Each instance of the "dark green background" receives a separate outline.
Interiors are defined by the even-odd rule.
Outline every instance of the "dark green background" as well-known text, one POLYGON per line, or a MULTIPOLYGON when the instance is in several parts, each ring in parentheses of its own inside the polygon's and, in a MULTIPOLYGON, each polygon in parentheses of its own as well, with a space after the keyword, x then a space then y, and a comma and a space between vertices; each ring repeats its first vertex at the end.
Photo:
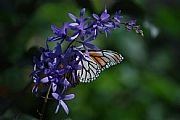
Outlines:
POLYGON ((62 22, 70 21, 67 15, 68 11, 78 15, 80 10, 85 7, 87 12, 86 15, 90 15, 94 12, 101 13, 104 9, 105 4, 111 15, 117 10, 121 9, 125 19, 137 19, 137 23, 141 25, 144 31, 144 38, 134 32, 128 32, 122 28, 116 30, 107 38, 103 35, 98 37, 94 43, 101 49, 108 49, 116 51, 122 54, 125 58, 123 62, 103 72, 97 80, 89 84, 81 84, 67 92, 77 94, 74 100, 66 102, 70 110, 70 114, 66 117, 64 111, 60 110, 59 114, 54 114, 56 104, 49 102, 46 113, 46 119, 54 120, 58 119, 75 120, 147 120, 180 120, 180 63, 180 13, 179 7, 180 2, 173 0, 106 0, 106 2, 99 0, 1 0, 0 3, 0 120, 34 120, 38 119, 37 109, 40 108, 42 101, 31 94, 31 88, 29 75, 32 71, 33 66, 31 57, 39 55, 39 47, 44 47, 46 38, 53 34, 49 25, 54 24, 61 26, 62 22))

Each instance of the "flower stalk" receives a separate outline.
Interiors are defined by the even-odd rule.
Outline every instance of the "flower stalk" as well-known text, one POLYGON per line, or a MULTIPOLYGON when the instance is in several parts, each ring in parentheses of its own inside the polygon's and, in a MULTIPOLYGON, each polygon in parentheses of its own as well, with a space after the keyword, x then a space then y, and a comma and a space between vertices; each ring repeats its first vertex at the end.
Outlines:
POLYGON ((51 85, 50 83, 45 99, 44 97, 44 101, 41 111, 41 113, 39 113, 40 117, 40 120, 43 120, 44 114, 46 107, 47 101, 49 97, 48 97, 50 93, 51 89, 51 85))

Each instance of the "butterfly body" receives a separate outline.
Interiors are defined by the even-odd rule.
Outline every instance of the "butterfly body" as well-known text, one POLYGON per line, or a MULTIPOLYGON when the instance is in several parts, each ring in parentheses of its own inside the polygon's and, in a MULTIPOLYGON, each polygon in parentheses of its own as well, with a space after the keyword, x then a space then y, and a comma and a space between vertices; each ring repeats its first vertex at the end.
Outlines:
POLYGON ((79 81, 85 83, 91 82, 92 81, 96 79, 100 74, 103 70, 108 68, 119 63, 123 60, 123 58, 119 53, 109 50, 103 50, 101 51, 89 51, 88 50, 89 54, 90 57, 88 57, 85 53, 84 55, 86 59, 86 62, 85 60, 81 60, 79 64, 82 66, 82 69, 77 71, 77 75, 79 76, 79 81))

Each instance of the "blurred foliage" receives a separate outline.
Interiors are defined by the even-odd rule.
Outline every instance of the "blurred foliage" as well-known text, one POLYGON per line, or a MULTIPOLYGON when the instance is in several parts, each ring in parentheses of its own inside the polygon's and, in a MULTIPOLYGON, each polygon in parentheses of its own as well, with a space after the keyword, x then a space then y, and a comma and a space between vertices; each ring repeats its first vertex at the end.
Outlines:
POLYGON ((61 109, 58 115, 54 113, 56 103, 48 102, 46 114, 46 119, 53 120, 59 119, 74 120, 89 120, 96 119, 107 120, 111 119, 116 120, 180 120, 180 77, 179 73, 180 63, 180 30, 179 1, 175 1, 161 0, 157 1, 153 0, 92 0, 41 0, 0 0, 0 46, 1 47, 0 56, 0 120, 37 120, 39 117, 37 110, 41 107, 42 99, 37 98, 31 94, 31 80, 29 76, 32 70, 32 56, 39 56, 39 47, 43 47, 47 37, 52 34, 50 25, 55 24, 61 26, 62 22, 69 20, 67 13, 71 12, 78 15, 80 9, 84 7, 87 8, 87 14, 91 14, 94 12, 100 13, 106 6, 111 14, 120 9, 126 19, 133 18, 137 19, 138 24, 142 25, 145 36, 141 37, 133 32, 128 32, 123 29, 116 30, 107 38, 103 35, 99 37, 95 42, 97 46, 103 49, 108 49, 116 51, 122 54, 126 59, 120 64, 102 72, 101 76, 95 81, 89 84, 81 84, 69 91, 77 94, 75 99, 67 102, 71 113, 67 116, 61 109))

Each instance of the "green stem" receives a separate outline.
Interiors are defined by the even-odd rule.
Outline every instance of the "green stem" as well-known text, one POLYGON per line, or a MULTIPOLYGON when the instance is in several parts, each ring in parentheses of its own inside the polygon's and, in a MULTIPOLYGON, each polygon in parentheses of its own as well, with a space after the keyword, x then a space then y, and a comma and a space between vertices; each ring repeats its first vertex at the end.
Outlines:
POLYGON ((65 53, 68 49, 76 40, 74 38, 74 40, 70 42, 65 51, 65 53))
POLYGON ((40 117, 40 120, 43 120, 45 110, 48 98, 52 85, 51 86, 51 83, 49 87, 45 98, 44 101, 41 111, 41 113, 39 113, 40 117))

